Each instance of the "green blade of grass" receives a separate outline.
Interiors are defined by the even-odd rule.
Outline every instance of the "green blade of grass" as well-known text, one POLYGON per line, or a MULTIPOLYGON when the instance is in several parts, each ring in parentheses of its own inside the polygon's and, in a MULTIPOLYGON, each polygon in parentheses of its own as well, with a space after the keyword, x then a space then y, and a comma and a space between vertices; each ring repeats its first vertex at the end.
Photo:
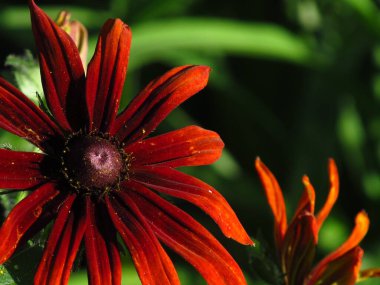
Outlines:
POLYGON ((304 65, 310 64, 313 60, 315 55, 307 41, 302 38, 291 33, 285 29, 279 26, 268 24, 258 24, 238 22, 229 20, 207 19, 182 19, 178 20, 172 20, 150 23, 145 23, 140 25, 132 26, 134 36, 133 40, 130 65, 134 68, 153 61, 162 56, 163 53, 167 53, 173 50, 198 50, 202 52, 215 53, 224 53, 281 60, 304 65))

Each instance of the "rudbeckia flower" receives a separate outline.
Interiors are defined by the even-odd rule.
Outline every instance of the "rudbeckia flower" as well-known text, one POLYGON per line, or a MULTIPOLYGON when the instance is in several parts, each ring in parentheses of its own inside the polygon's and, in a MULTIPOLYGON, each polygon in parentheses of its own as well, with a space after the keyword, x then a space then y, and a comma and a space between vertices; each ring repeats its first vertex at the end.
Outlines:
POLYGON ((363 211, 359 212, 356 217, 354 229, 348 239, 338 248, 313 266, 316 246, 318 242, 318 233, 338 197, 339 189, 339 179, 336 164, 331 158, 329 162, 330 191, 326 202, 319 212, 315 215, 315 191, 307 176, 302 177, 305 189, 296 209, 294 216, 288 225, 286 213, 286 207, 281 189, 275 177, 258 158, 255 165, 263 185, 268 202, 274 216, 274 234, 276 249, 284 279, 283 283, 287 285, 329 285, 333 284, 342 285, 350 285, 366 278, 380 276, 380 269, 360 270, 363 255, 363 251, 359 244, 366 234, 369 227, 369 220, 367 214, 363 211))
POLYGON ((23 94, 4 79, 0 79, 0 127, 29 141, 40 149, 39 153, 22 152, 0 149, 0 187, 8 192, 24 190, 31 192, 12 209, 0 229, 0 263, 4 263, 34 235, 52 221, 52 225, 34 280, 34 284, 67 284, 79 247, 84 245, 89 283, 102 285, 121 284, 120 240, 124 242, 143 284, 179 284, 177 273, 162 244, 173 250, 195 267, 209 284, 246 284, 242 271, 227 251, 210 233, 189 215, 162 197, 169 196, 185 200, 204 210, 218 225, 225 235, 243 244, 253 244, 227 202, 215 189, 203 182, 174 169, 181 166, 193 166, 210 164, 219 158, 224 144, 217 133, 195 126, 191 126, 164 134, 148 137, 164 118, 181 103, 205 87, 210 69, 204 66, 184 66, 175 68, 153 81, 118 114, 119 104, 126 73, 131 40, 130 28, 119 19, 108 20, 102 28, 94 54, 85 73, 77 47, 69 35, 45 14, 34 2, 29 0, 32 26, 38 50, 42 81, 48 109, 44 111, 35 105, 23 94))

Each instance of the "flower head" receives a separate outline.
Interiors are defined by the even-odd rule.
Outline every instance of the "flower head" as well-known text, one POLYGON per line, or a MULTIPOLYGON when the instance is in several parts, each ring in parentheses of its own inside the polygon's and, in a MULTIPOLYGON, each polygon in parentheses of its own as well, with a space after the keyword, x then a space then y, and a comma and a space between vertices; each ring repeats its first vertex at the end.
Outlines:
POLYGON ((363 211, 358 213, 355 220, 355 226, 350 236, 340 247, 323 259, 313 267, 313 263, 316 246, 318 242, 318 235, 319 231, 330 212, 338 197, 339 189, 339 179, 336 164, 331 158, 329 162, 330 191, 327 200, 321 210, 315 215, 315 191, 308 177, 304 176, 302 180, 305 188, 292 219, 288 225, 286 214, 286 208, 282 192, 276 179, 270 170, 257 158, 256 167, 265 191, 266 196, 274 217, 274 231, 275 243, 282 271, 284 275, 284 284, 289 285, 323 285, 338 284, 351 285, 362 279, 379 276, 380 269, 375 269, 360 271, 363 251, 359 244, 366 234, 369 227, 369 220, 367 214, 363 211))
POLYGON ((245 284, 244 276, 234 260, 215 238, 189 215, 163 198, 161 193, 194 203, 212 217, 226 236, 244 244, 253 244, 225 199, 212 187, 193 177, 179 172, 176 167, 210 164, 219 158, 224 144, 215 132, 192 126, 153 137, 147 137, 171 111, 184 101, 205 87, 210 69, 204 66, 184 66, 175 68, 153 81, 118 115, 118 110, 127 68, 131 38, 130 28, 118 19, 108 20, 102 28, 94 55, 85 74, 77 46, 70 36, 45 14, 34 2, 30 0, 32 26, 38 50, 42 81, 49 112, 45 112, 32 103, 24 94, 3 79, 0 79, 0 127, 29 141, 41 149, 42 153, 20 152, 0 149, 0 187, 9 191, 26 190, 31 193, 13 208, 0 229, 0 263, 4 263, 30 238, 53 220, 53 225, 34 279, 34 284, 67 284, 73 263, 80 246, 84 244, 90 284, 121 284, 121 266, 118 241, 122 240, 128 249, 143 284, 179 284, 177 273, 162 244, 172 249, 194 266, 210 284, 245 284))

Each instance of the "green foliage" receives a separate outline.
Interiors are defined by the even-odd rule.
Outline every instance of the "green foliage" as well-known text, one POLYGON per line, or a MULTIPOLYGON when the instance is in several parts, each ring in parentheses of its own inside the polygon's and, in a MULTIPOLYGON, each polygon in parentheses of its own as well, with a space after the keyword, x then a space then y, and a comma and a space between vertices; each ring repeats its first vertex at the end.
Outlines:
POLYGON ((9 55, 6 59, 5 66, 10 67, 18 87, 22 92, 35 102, 37 101, 36 93, 42 94, 43 92, 40 75, 40 72, 38 63, 32 54, 30 50, 26 50, 22 56, 14 55, 9 55))
POLYGON ((183 50, 195 50, 200 53, 213 54, 239 54, 245 56, 276 59, 303 64, 311 63, 314 55, 309 44, 303 39, 276 25, 262 24, 252 24, 235 21, 231 21, 214 19, 178 19, 180 20, 159 21, 141 24, 134 27, 134 41, 131 53, 131 67, 137 67, 150 62, 161 59, 174 51, 179 52, 183 50), (151 42, 160 42, 160 45, 152 45, 151 42))
POLYGON ((8 272, 6 268, 2 265, 0 265, 0 284, 7 285, 12 285, 16 284, 15 282, 11 276, 8 272))
MULTIPOLYGON (((375 0, 336 0, 235 1, 163 0, 126 1, 122 0, 92 1, 41 1, 41 5, 54 18, 63 7, 88 27, 90 36, 90 55, 96 44, 98 30, 108 17, 120 17, 132 27, 133 38, 126 92, 124 104, 151 79, 174 65, 193 63, 211 65, 213 70, 208 88, 170 116, 158 131, 169 130, 191 124, 198 124, 219 132, 227 145, 223 158, 211 167, 185 169, 190 173, 200 177, 214 186, 227 198, 250 233, 262 228, 266 235, 272 231, 272 220, 253 168, 253 160, 259 155, 277 174, 286 195, 289 208, 294 207, 301 191, 300 178, 305 172, 311 176, 317 192, 317 208, 322 204, 328 190, 326 163, 328 157, 334 157, 338 164, 342 188, 338 202, 321 233, 319 245, 321 257, 338 246, 348 234, 355 214, 364 207, 371 218, 371 229, 363 244, 365 251, 364 268, 380 266, 380 255, 373 254, 380 246, 378 239, 380 219, 378 213, 380 194, 380 13, 375 0)), ((0 12, 1 35, 4 39, 0 52, 3 62, 7 55, 27 48, 34 51, 9 56, 6 61, 11 77, 25 93, 38 104, 36 93, 43 94, 37 67, 28 11, 24 0, 19 6, 15 1, 4 0, 0 12)), ((265 243, 272 244, 263 240, 258 247, 252 249, 253 267, 273 283, 270 278, 278 279, 278 271, 267 254, 265 243)), ((5 132, 0 132, 0 144, 9 145, 16 150, 33 150, 33 146, 5 132)), ((181 264, 179 268, 184 284, 202 284, 198 276, 181 264)), ((124 261, 123 275, 128 284, 139 284, 130 262, 124 261)), ((243 248, 230 250, 244 269, 250 267, 243 248)), ((81 270, 73 273, 71 285, 86 284, 86 273, 81 270)), ((0 194, 1 203, 6 207, 5 214, 10 210, 18 198, 0 194)), ((11 282, 6 268, 0 267, 0 283, 11 282)), ((201 221, 207 225, 211 221, 199 214, 201 221)), ((376 284, 369 280, 360 284, 376 284)))
POLYGON ((250 261, 251 267, 254 272, 263 280, 268 284, 277 285, 284 285, 284 280, 283 275, 277 263, 275 262, 276 258, 275 254, 271 248, 274 249, 269 244, 264 238, 260 232, 255 240, 256 246, 249 249, 250 261))
POLYGON ((13 257, 3 265, 0 265, 0 284, 5 285, 28 285, 33 284, 33 280, 35 271, 39 260, 39 256, 41 256, 43 249, 43 247, 36 245, 32 246, 28 245, 16 253, 15 253, 13 257))

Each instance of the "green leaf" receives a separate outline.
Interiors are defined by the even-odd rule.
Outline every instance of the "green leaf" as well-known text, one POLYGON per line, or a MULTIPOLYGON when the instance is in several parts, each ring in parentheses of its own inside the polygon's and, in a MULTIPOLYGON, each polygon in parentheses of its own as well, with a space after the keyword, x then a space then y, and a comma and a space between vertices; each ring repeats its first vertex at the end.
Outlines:
POLYGON ((16 284, 12 277, 7 270, 3 265, 0 265, 0 284, 5 285, 12 285, 16 284))
POLYGON ((235 54, 245 56, 266 58, 286 61, 294 63, 307 65, 315 60, 315 55, 310 45, 302 38, 294 34, 279 26, 269 24, 249 23, 228 20, 210 19, 189 19, 171 20, 158 22, 146 23, 137 26, 133 26, 133 33, 134 37, 132 46, 130 67, 135 68, 158 59, 164 55, 173 51, 186 50, 196 50, 201 52, 235 54))
MULTIPOLYGON (((88 28, 97 28, 101 27, 103 23, 108 18, 115 16, 108 10, 101 10, 91 9, 75 6, 77 5, 51 5, 47 6, 41 5, 40 7, 53 19, 63 10, 69 11, 73 15, 73 19, 77 19, 88 28)), ((19 6, 10 6, 3 7, 0 11, 0 18, 1 26, 3 31, 14 30, 26 29, 31 30, 30 13, 27 5, 19 6)))
POLYGON ((256 247, 249 248, 250 262, 252 270, 264 281, 269 284, 276 285, 283 285, 284 281, 283 274, 282 274, 269 249, 269 246, 260 232, 259 232, 255 240, 256 247))
POLYGON ((18 252, 8 261, 4 265, 5 269, 7 273, 12 279, 13 283, 8 284, 27 285, 33 284, 34 274, 38 264, 42 255, 43 247, 36 245, 32 246, 28 246, 24 249, 23 249, 18 252))
POLYGON ((43 92, 40 75, 39 65, 37 61, 29 50, 26 50, 23 55, 10 55, 6 58, 5 65, 11 68, 17 84, 18 88, 33 101, 37 102, 36 92, 42 94, 43 92))

